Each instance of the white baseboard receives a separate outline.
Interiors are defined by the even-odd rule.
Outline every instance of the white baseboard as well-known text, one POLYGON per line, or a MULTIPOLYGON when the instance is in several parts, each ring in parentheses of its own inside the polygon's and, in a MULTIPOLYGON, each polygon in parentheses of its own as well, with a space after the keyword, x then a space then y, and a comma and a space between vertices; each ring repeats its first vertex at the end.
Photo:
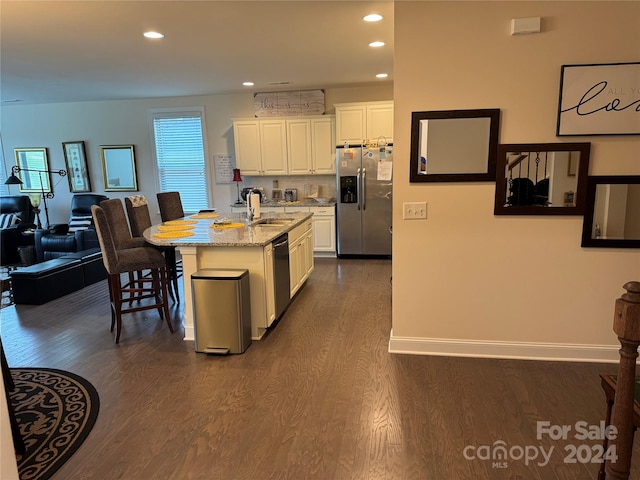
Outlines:
POLYGON ((186 327, 185 325, 185 331, 183 340, 186 341, 194 341, 195 339, 194 329, 192 325, 191 327, 186 327))
POLYGON ((615 345, 552 344, 545 343, 483 341, 451 339, 417 338, 395 337, 392 330, 390 337, 388 349, 389 353, 423 355, 487 358, 582 362, 619 363, 619 346, 615 345))

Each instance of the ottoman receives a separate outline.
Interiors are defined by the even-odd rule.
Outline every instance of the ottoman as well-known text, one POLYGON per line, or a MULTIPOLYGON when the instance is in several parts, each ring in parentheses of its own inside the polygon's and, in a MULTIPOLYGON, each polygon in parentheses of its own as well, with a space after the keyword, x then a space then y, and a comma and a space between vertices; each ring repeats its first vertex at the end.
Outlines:
POLYGON ((31 304, 40 305, 83 288, 84 282, 82 271, 82 263, 80 259, 56 258, 14 271, 10 272, 14 300, 15 304, 31 304))

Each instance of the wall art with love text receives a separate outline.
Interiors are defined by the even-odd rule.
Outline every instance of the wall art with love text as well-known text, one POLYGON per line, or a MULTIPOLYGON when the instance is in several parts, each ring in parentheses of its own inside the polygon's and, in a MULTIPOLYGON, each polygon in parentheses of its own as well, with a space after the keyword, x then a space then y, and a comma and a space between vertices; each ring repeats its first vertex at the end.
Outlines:
POLYGON ((633 63, 623 63, 580 65, 563 65, 561 71, 560 92, 556 136, 585 135, 640 135, 640 62, 633 63))

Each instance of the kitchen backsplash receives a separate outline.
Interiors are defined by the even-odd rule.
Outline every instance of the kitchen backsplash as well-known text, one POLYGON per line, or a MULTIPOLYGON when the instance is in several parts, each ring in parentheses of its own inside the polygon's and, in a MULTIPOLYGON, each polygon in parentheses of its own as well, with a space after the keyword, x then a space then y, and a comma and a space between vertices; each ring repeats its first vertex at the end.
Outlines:
MULTIPOLYGON (((298 200, 302 200, 317 188, 317 197, 332 198, 336 198, 336 177, 333 175, 293 176, 289 175, 280 177, 276 176, 257 176, 253 177, 242 175, 243 181, 240 185, 240 189, 248 187, 262 188, 268 201, 272 201, 272 194, 274 189, 281 191, 283 196, 286 188, 296 188, 298 200), (274 185, 274 180, 279 184, 276 188, 274 185)), ((231 203, 234 203, 236 197, 235 194, 231 203)))

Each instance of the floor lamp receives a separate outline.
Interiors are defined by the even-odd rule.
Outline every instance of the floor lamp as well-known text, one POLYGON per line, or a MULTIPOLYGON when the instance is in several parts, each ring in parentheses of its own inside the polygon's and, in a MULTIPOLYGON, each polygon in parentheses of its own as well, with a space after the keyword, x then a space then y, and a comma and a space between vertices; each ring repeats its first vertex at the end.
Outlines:
MULTIPOLYGON (((45 212, 46 224, 46 228, 49 229, 49 220, 47 204, 47 199, 55 198, 53 192, 46 192, 45 193, 41 173, 54 173, 63 177, 67 175, 66 170, 44 170, 23 168, 17 165, 13 165, 11 172, 11 176, 9 176, 5 182, 6 185, 19 185, 23 184, 22 180, 17 175, 20 171, 39 172, 41 193, 45 212)), ((37 210, 38 222, 38 228, 41 228, 39 216, 40 210, 39 211, 39 202, 35 202, 31 199, 32 206, 37 210), (36 207, 35 203, 38 204, 36 207)))

